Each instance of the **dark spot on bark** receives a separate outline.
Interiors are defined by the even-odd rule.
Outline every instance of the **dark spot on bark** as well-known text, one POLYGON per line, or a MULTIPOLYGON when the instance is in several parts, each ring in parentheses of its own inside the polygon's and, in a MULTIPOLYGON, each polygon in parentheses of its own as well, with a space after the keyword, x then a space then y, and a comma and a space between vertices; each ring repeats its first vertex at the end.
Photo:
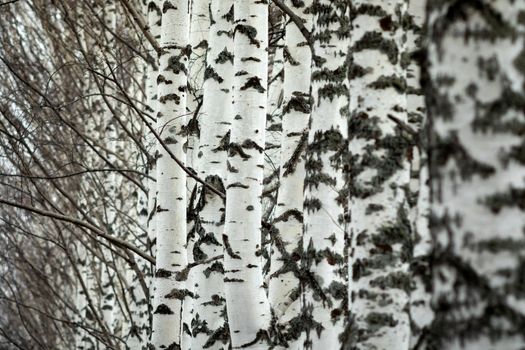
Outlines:
POLYGON ((174 314, 173 312, 168 306, 164 304, 159 304, 161 305, 158 305, 156 310, 155 310, 154 314, 174 314))

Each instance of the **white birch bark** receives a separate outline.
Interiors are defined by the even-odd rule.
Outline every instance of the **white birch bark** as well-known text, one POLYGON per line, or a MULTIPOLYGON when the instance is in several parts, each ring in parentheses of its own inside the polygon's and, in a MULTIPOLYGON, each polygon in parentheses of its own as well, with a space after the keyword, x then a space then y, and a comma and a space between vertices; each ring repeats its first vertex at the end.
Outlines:
MULTIPOLYGON (((126 298, 123 303, 127 301, 128 305, 125 309, 129 310, 129 318, 123 317, 122 335, 126 342, 126 346, 131 350, 138 350, 142 348, 142 343, 147 344, 147 334, 149 327, 149 312, 148 287, 151 282, 152 269, 150 263, 144 259, 132 255, 136 265, 134 269, 129 263, 124 267, 126 272, 125 278, 127 291, 126 298)), ((148 185, 149 179, 142 179, 141 183, 146 187, 146 192, 132 184, 127 183, 126 192, 131 193, 131 198, 136 198, 135 206, 124 207, 125 212, 130 212, 131 219, 135 222, 136 231, 125 230, 129 239, 135 246, 148 253, 149 246, 147 229, 148 221, 148 185)), ((139 60, 136 64, 134 74, 139 82, 145 82, 145 89, 141 91, 141 86, 131 85, 129 91, 130 96, 141 102, 146 106, 151 102, 149 97, 152 86, 151 77, 149 73, 149 67, 151 63, 139 60)), ((147 174, 148 163, 150 158, 149 149, 146 144, 146 154, 141 148, 130 142, 122 151, 127 162, 134 164, 136 169, 140 172, 147 174)), ((150 131, 139 118, 130 122, 130 129, 135 130, 139 136, 139 140, 145 144, 146 136, 150 131)), ((142 4, 136 1, 136 8, 140 9, 144 18, 148 16, 148 4, 142 4)), ((126 200, 123 200, 124 204, 128 204, 126 200)))
MULTIPOLYGON (((283 108, 279 185, 274 223, 276 231, 273 233, 269 281, 269 299, 279 332, 284 334, 285 343, 294 343, 300 334, 294 334, 293 320, 300 315, 301 308, 299 270, 298 262, 300 258, 301 246, 303 231, 303 194, 305 171, 303 160, 311 109, 310 96, 311 61, 311 50, 303 35, 294 23, 290 21, 285 25, 285 46, 288 56, 284 64, 283 108)), ((306 29, 311 31, 313 19, 310 11, 313 2, 310 0, 298 3, 292 3, 291 7, 303 20, 306 29)))
MULTIPOLYGON (((94 282, 93 278, 94 276, 91 264, 91 257, 89 256, 84 242, 80 242, 77 251, 79 277, 77 283, 79 302, 80 319, 78 321, 85 325, 90 326, 94 326, 94 319, 88 302, 89 298, 88 294, 94 282)), ((80 185, 83 194, 89 195, 80 197, 80 208, 88 213, 93 204, 94 192, 93 188, 94 184, 91 178, 80 185)), ((95 338, 90 335, 87 331, 81 330, 78 334, 75 343, 80 350, 90 350, 95 349, 97 343, 95 338)), ((88 118, 85 127, 85 134, 90 139, 95 139, 98 137, 97 126, 98 121, 93 118, 88 118)), ((87 146, 84 161, 87 169, 96 167, 96 155, 90 147, 87 146)), ((90 94, 93 87, 93 82, 89 73, 85 73, 83 78, 82 90, 86 95, 90 94)), ((83 50, 87 51, 91 45, 90 41, 82 30, 79 34, 82 47, 83 50)), ((87 105, 94 108, 93 103, 94 97, 87 98, 87 105)), ((80 10, 80 17, 84 16, 83 10, 80 10)))
MULTIPOLYGON (((187 166, 197 173, 198 153, 201 132, 200 125, 200 119, 202 115, 203 84, 204 78, 206 59, 206 53, 208 46, 208 36, 210 24, 210 0, 191 0, 189 44, 191 45, 191 53, 188 64, 188 85, 187 104, 186 108, 188 112, 186 129, 187 139, 187 166)), ((197 220, 198 211, 196 202, 200 189, 196 182, 192 177, 187 177, 188 203, 188 242, 187 246, 188 254, 188 263, 194 263, 194 246, 198 224, 197 220)), ((187 339, 185 342, 187 346, 193 346, 191 338, 192 319, 194 318, 194 303, 192 298, 185 305, 183 312, 184 335, 187 339)), ((188 285, 190 289, 194 285, 193 274, 188 275, 188 285)))
MULTIPOLYGON (((114 291, 115 272, 106 265, 113 263, 113 258, 111 252, 107 248, 102 247, 101 275, 102 299, 101 307, 103 320, 112 334, 115 330, 116 313, 115 302, 117 297, 114 291)), ((98 98, 102 122, 104 126, 103 135, 103 139, 104 145, 107 151, 107 158, 110 163, 117 166, 116 148, 117 138, 117 127, 116 122, 112 114, 112 109, 114 112, 114 104, 109 99, 98 98)), ((117 188, 116 181, 116 173, 112 171, 104 174, 103 183, 104 188, 105 218, 104 216, 106 230, 110 235, 118 236, 117 222, 116 203, 117 188)), ((106 0, 101 10, 101 16, 106 27, 114 31, 116 28, 116 9, 114 1, 110 0, 106 0)), ((103 68, 103 72, 105 76, 110 76, 110 72, 115 66, 115 61, 111 52, 105 52, 104 46, 94 48, 99 51, 100 61, 103 68)), ((110 34, 104 29, 102 43, 110 48, 114 41, 110 34)), ((102 92, 110 95, 114 93, 112 86, 106 86, 102 92)))
MULTIPOLYGON (((154 308, 152 332, 152 349, 180 348, 182 326, 181 322, 183 303, 190 296, 178 274, 187 266, 186 241, 187 228, 186 221, 186 173, 176 164, 163 147, 159 146, 159 155, 157 173, 157 209, 156 270, 154 278, 154 308)), ((186 47, 188 43, 188 30, 189 20, 187 3, 165 0, 162 5, 161 48, 159 75, 157 79, 158 89, 159 111, 157 125, 163 143, 172 151, 175 156, 184 163, 186 158, 184 147, 185 138, 182 133, 186 122, 185 111, 187 87, 187 69, 188 53, 186 47)))
POLYGON ((264 151, 267 97, 267 49, 268 11, 267 4, 254 0, 235 2, 234 72, 234 116, 231 129, 228 163, 227 187, 226 192, 227 196, 223 242, 224 250, 225 287, 232 348, 268 349, 267 340, 271 316, 269 304, 264 290, 261 253, 261 229, 262 207, 261 201, 264 159, 264 151))
MULTIPOLYGON (((74 320, 80 325, 87 325, 86 316, 89 307, 86 292, 78 280, 77 285, 76 306, 78 313, 74 320)), ((81 350, 88 350, 93 348, 90 344, 90 337, 86 330, 78 326, 75 330, 75 348, 81 350)), ((87 275, 87 254, 86 249, 83 245, 83 243, 79 243, 76 247, 76 251, 79 271, 81 276, 84 280, 87 275)))
MULTIPOLYGON (((147 174, 155 179, 150 178, 147 180, 148 198, 148 218, 147 223, 148 245, 148 251, 152 256, 156 256, 157 224, 157 167, 159 146, 155 137, 149 130, 153 128, 158 134, 157 123, 159 108, 157 82, 159 67, 158 68, 159 61, 155 59, 155 65, 148 65, 146 81, 147 107, 147 111, 151 117, 148 118, 149 126, 144 128, 147 130, 145 141, 152 157, 148 160, 147 169, 147 174)), ((162 0, 151 0, 147 2, 148 24, 148 28, 152 36, 155 40, 160 41, 162 17, 161 6, 162 8, 162 0)), ((152 323, 154 299, 154 278, 150 275, 149 282, 149 291, 150 299, 148 303, 148 319, 146 325, 146 336, 142 341, 144 349, 146 342, 150 343, 152 334, 152 323)), ((155 266, 150 266, 151 271, 155 271, 155 266)), ((153 57, 157 57, 156 53, 152 53, 153 57)))
POLYGON ((357 329, 356 349, 390 350, 394 344, 397 349, 407 349, 409 345, 410 331, 408 312, 410 285, 409 265, 411 252, 411 225, 409 219, 406 193, 410 179, 409 152, 411 148, 411 139, 397 122, 407 124, 406 74, 402 58, 405 36, 403 22, 408 3, 404 0, 389 1, 365 1, 357 0, 353 2, 351 41, 352 64, 350 68, 351 114, 349 131, 351 136, 349 144, 352 161, 350 165, 351 246, 349 268, 351 278, 350 289, 350 307, 357 329))
MULTIPOLYGON (((212 0, 210 11, 212 15, 208 41, 207 63, 204 76, 203 95, 203 103, 199 120, 200 130, 200 140, 196 166, 199 176, 212 186, 224 192, 227 173, 226 163, 231 124, 233 116, 233 2, 221 0, 212 0)), ((191 348, 224 349, 229 345, 229 331, 226 319, 226 302, 224 292, 224 273, 223 258, 195 266, 189 272, 189 282, 195 289, 196 293, 193 303, 193 318, 191 322, 191 330, 193 337, 191 348)), ((193 240, 193 244, 188 250, 194 261, 202 261, 215 258, 223 254, 222 236, 224 227, 224 200, 209 190, 201 188, 198 194, 195 211, 197 215, 193 240)))
MULTIPOLYGON (((210 0, 190 0, 191 9, 190 12, 190 22, 189 45, 191 45, 191 53, 188 64, 188 86, 187 103, 186 108, 188 112, 186 131, 188 137, 187 144, 187 166, 194 170, 197 162, 197 155, 199 144, 199 132, 200 134, 199 120, 200 116, 199 109, 203 96, 203 82, 205 69, 206 51, 208 47, 208 36, 210 24, 209 13, 210 15, 210 0)), ((187 180, 188 195, 190 196, 194 190, 196 182, 190 176, 187 180)))

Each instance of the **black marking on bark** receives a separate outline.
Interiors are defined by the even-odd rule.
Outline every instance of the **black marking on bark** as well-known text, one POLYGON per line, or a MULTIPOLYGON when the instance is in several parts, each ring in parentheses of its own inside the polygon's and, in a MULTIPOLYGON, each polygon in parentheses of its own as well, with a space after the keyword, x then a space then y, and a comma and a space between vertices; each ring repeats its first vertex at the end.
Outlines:
POLYGON ((168 62, 166 69, 167 70, 171 70, 174 74, 178 74, 181 72, 185 72, 183 73, 187 74, 187 69, 185 63, 181 60, 183 53, 180 54, 182 55, 173 56, 169 57, 168 62))
POLYGON ((213 67, 209 66, 207 66, 204 73, 204 80, 210 79, 210 78, 215 80, 219 83, 222 83, 224 80, 216 71, 213 67))
POLYGON ((241 283, 245 281, 243 279, 231 278, 224 278, 224 282, 227 283, 241 283))
POLYGON ((311 112, 311 98, 309 94, 297 92, 294 92, 288 103, 284 107, 282 112, 286 114, 293 110, 301 113, 308 114, 311 112))
POLYGON ((410 284, 411 282, 410 277, 407 273, 398 271, 399 272, 393 272, 385 276, 380 276, 370 281, 370 286, 379 288, 383 290, 392 289, 392 288, 404 290, 405 292, 410 293, 410 284))
POLYGON ((509 208, 516 207, 523 211, 525 210, 525 189, 521 188, 516 188, 512 186, 505 191, 486 196, 479 201, 489 208, 492 212, 496 214, 500 213, 503 208, 507 207, 509 208))
POLYGON ((163 83, 167 85, 171 84, 174 82, 171 80, 166 79, 164 75, 160 74, 159 74, 157 78, 157 84, 163 83))
POLYGON ((252 88, 256 90, 260 93, 264 93, 266 90, 261 84, 261 80, 259 77, 253 76, 248 79, 242 87, 240 87, 240 90, 244 91, 245 90, 252 88))
POLYGON ((159 102, 164 103, 168 102, 169 101, 175 101, 175 104, 180 104, 180 96, 174 93, 170 93, 159 98, 159 102))
MULTIPOLYGON (((247 140, 243 141, 242 146, 243 149, 255 149, 261 153, 264 152, 264 148, 260 146, 255 142, 249 139, 245 139, 247 140)), ((258 132, 257 130, 256 133, 258 132)))
POLYGON ((278 217, 274 219, 274 222, 279 222, 283 221, 286 222, 292 217, 297 221, 301 223, 303 222, 303 213, 300 211, 296 209, 288 209, 282 214, 278 217))
POLYGON ((227 21, 231 23, 233 23, 234 19, 234 5, 232 5, 229 11, 224 15, 221 17, 223 18, 227 21))
MULTIPOLYGON (((282 165, 285 170, 283 173, 283 177, 286 177, 294 172, 300 160, 301 160, 307 145, 308 133, 307 131, 303 132, 295 150, 290 158, 286 163, 282 165)), ((286 135, 289 136, 291 135, 286 135)))
POLYGON ((241 257, 233 251, 229 242, 229 237, 226 235, 224 234, 222 235, 223 239, 223 244, 227 254, 232 258, 235 259, 241 259, 241 257))
POLYGON ((354 20, 357 16, 362 15, 366 15, 374 17, 382 17, 387 16, 388 13, 380 6, 377 5, 363 4, 356 7, 352 8, 350 12, 351 20, 354 20))
POLYGON ((177 7, 170 2, 172 1, 164 1, 162 9, 162 13, 165 14, 168 10, 173 9, 173 10, 177 10, 177 7))
POLYGON ((240 145, 232 142, 233 143, 229 143, 228 147, 229 151, 228 154, 231 158, 232 157, 236 155, 240 156, 243 159, 247 159, 251 158, 251 156, 244 152, 243 146, 240 145))
POLYGON ((231 343, 230 336, 229 328, 226 323, 226 325, 222 326, 213 332, 203 346, 204 349, 211 348, 215 343, 219 341, 223 344, 226 344, 231 343))
POLYGON ((235 32, 238 32, 242 34, 246 35, 249 40, 250 44, 254 45, 258 48, 260 47, 260 43, 257 39, 257 29, 252 26, 249 25, 237 24, 235 28, 235 32))
POLYGON ((219 54, 215 60, 215 63, 218 64, 222 64, 229 61, 229 62, 233 64, 234 57, 233 53, 229 52, 226 47, 219 53, 219 54))
POLYGON ((245 57, 241 58, 241 62, 253 61, 254 62, 260 62, 262 61, 258 58, 252 56, 250 57, 245 57))
POLYGON ((354 45, 352 49, 354 52, 358 52, 371 49, 373 50, 377 50, 385 54, 388 58, 390 62, 394 65, 398 63, 399 55, 399 50, 397 45, 395 41, 390 39, 385 39, 380 32, 373 31, 365 33, 362 38, 357 41, 354 45))
POLYGON ((162 304, 158 305, 154 313, 155 314, 174 314, 172 310, 166 305, 165 304, 162 304))
POLYGON ((235 183, 229 184, 227 187, 227 189, 232 188, 242 188, 246 189, 250 187, 247 185, 245 185, 239 182, 237 182, 235 183))
POLYGON ((374 89, 379 89, 394 88, 398 93, 402 94, 406 93, 407 85, 405 78, 400 76, 393 75, 389 76, 381 75, 377 80, 370 84, 368 86, 374 89))
POLYGON ((270 338, 267 330, 259 330, 256 335, 255 339, 252 341, 242 345, 238 347, 241 348, 248 348, 252 346, 253 345, 263 342, 269 345, 270 345, 270 338))
POLYGON ((164 298, 169 299, 174 299, 183 300, 187 297, 193 298, 194 296, 194 294, 188 290, 186 289, 178 289, 174 288, 168 294, 164 296, 164 298))
POLYGON ((171 277, 173 273, 167 270, 160 268, 156 270, 155 277, 160 278, 167 278, 171 277))
POLYGON ((206 277, 207 278, 214 272, 218 273, 222 275, 223 275, 225 271, 223 265, 223 263, 219 261, 215 261, 214 263, 203 271, 203 273, 206 277))

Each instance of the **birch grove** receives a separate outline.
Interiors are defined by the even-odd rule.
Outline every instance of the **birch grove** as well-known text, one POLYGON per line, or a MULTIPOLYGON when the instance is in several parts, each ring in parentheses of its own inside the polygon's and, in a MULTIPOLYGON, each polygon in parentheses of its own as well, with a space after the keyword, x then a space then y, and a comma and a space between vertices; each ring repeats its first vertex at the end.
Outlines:
POLYGON ((525 348, 525 2, 514 0, 63 0, 0 0, 0 349, 114 350, 199 349, 484 350, 517 350, 525 348))

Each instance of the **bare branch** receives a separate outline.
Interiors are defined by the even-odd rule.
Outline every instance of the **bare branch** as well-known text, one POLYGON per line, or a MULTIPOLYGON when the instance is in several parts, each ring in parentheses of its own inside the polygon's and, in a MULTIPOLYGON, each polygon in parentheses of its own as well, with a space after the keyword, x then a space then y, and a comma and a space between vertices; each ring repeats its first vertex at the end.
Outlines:
POLYGON ((81 220, 75 218, 52 212, 33 207, 10 201, 0 198, 0 204, 4 204, 10 206, 25 210, 61 221, 68 222, 87 229, 115 245, 133 252, 153 264, 155 264, 155 259, 131 244, 125 241, 112 236, 95 226, 81 220))
POLYGON ((142 32, 153 47, 157 54, 160 54, 161 48, 159 44, 153 36, 152 36, 143 20, 141 15, 137 13, 136 9, 130 4, 128 0, 119 0, 122 4, 127 10, 131 15, 133 19, 139 27, 142 32))
POLYGON ((306 28, 301 18, 294 13, 291 9, 280 0, 272 0, 274 4, 278 7, 290 18, 301 32, 311 48, 313 47, 311 38, 311 34, 306 28))

